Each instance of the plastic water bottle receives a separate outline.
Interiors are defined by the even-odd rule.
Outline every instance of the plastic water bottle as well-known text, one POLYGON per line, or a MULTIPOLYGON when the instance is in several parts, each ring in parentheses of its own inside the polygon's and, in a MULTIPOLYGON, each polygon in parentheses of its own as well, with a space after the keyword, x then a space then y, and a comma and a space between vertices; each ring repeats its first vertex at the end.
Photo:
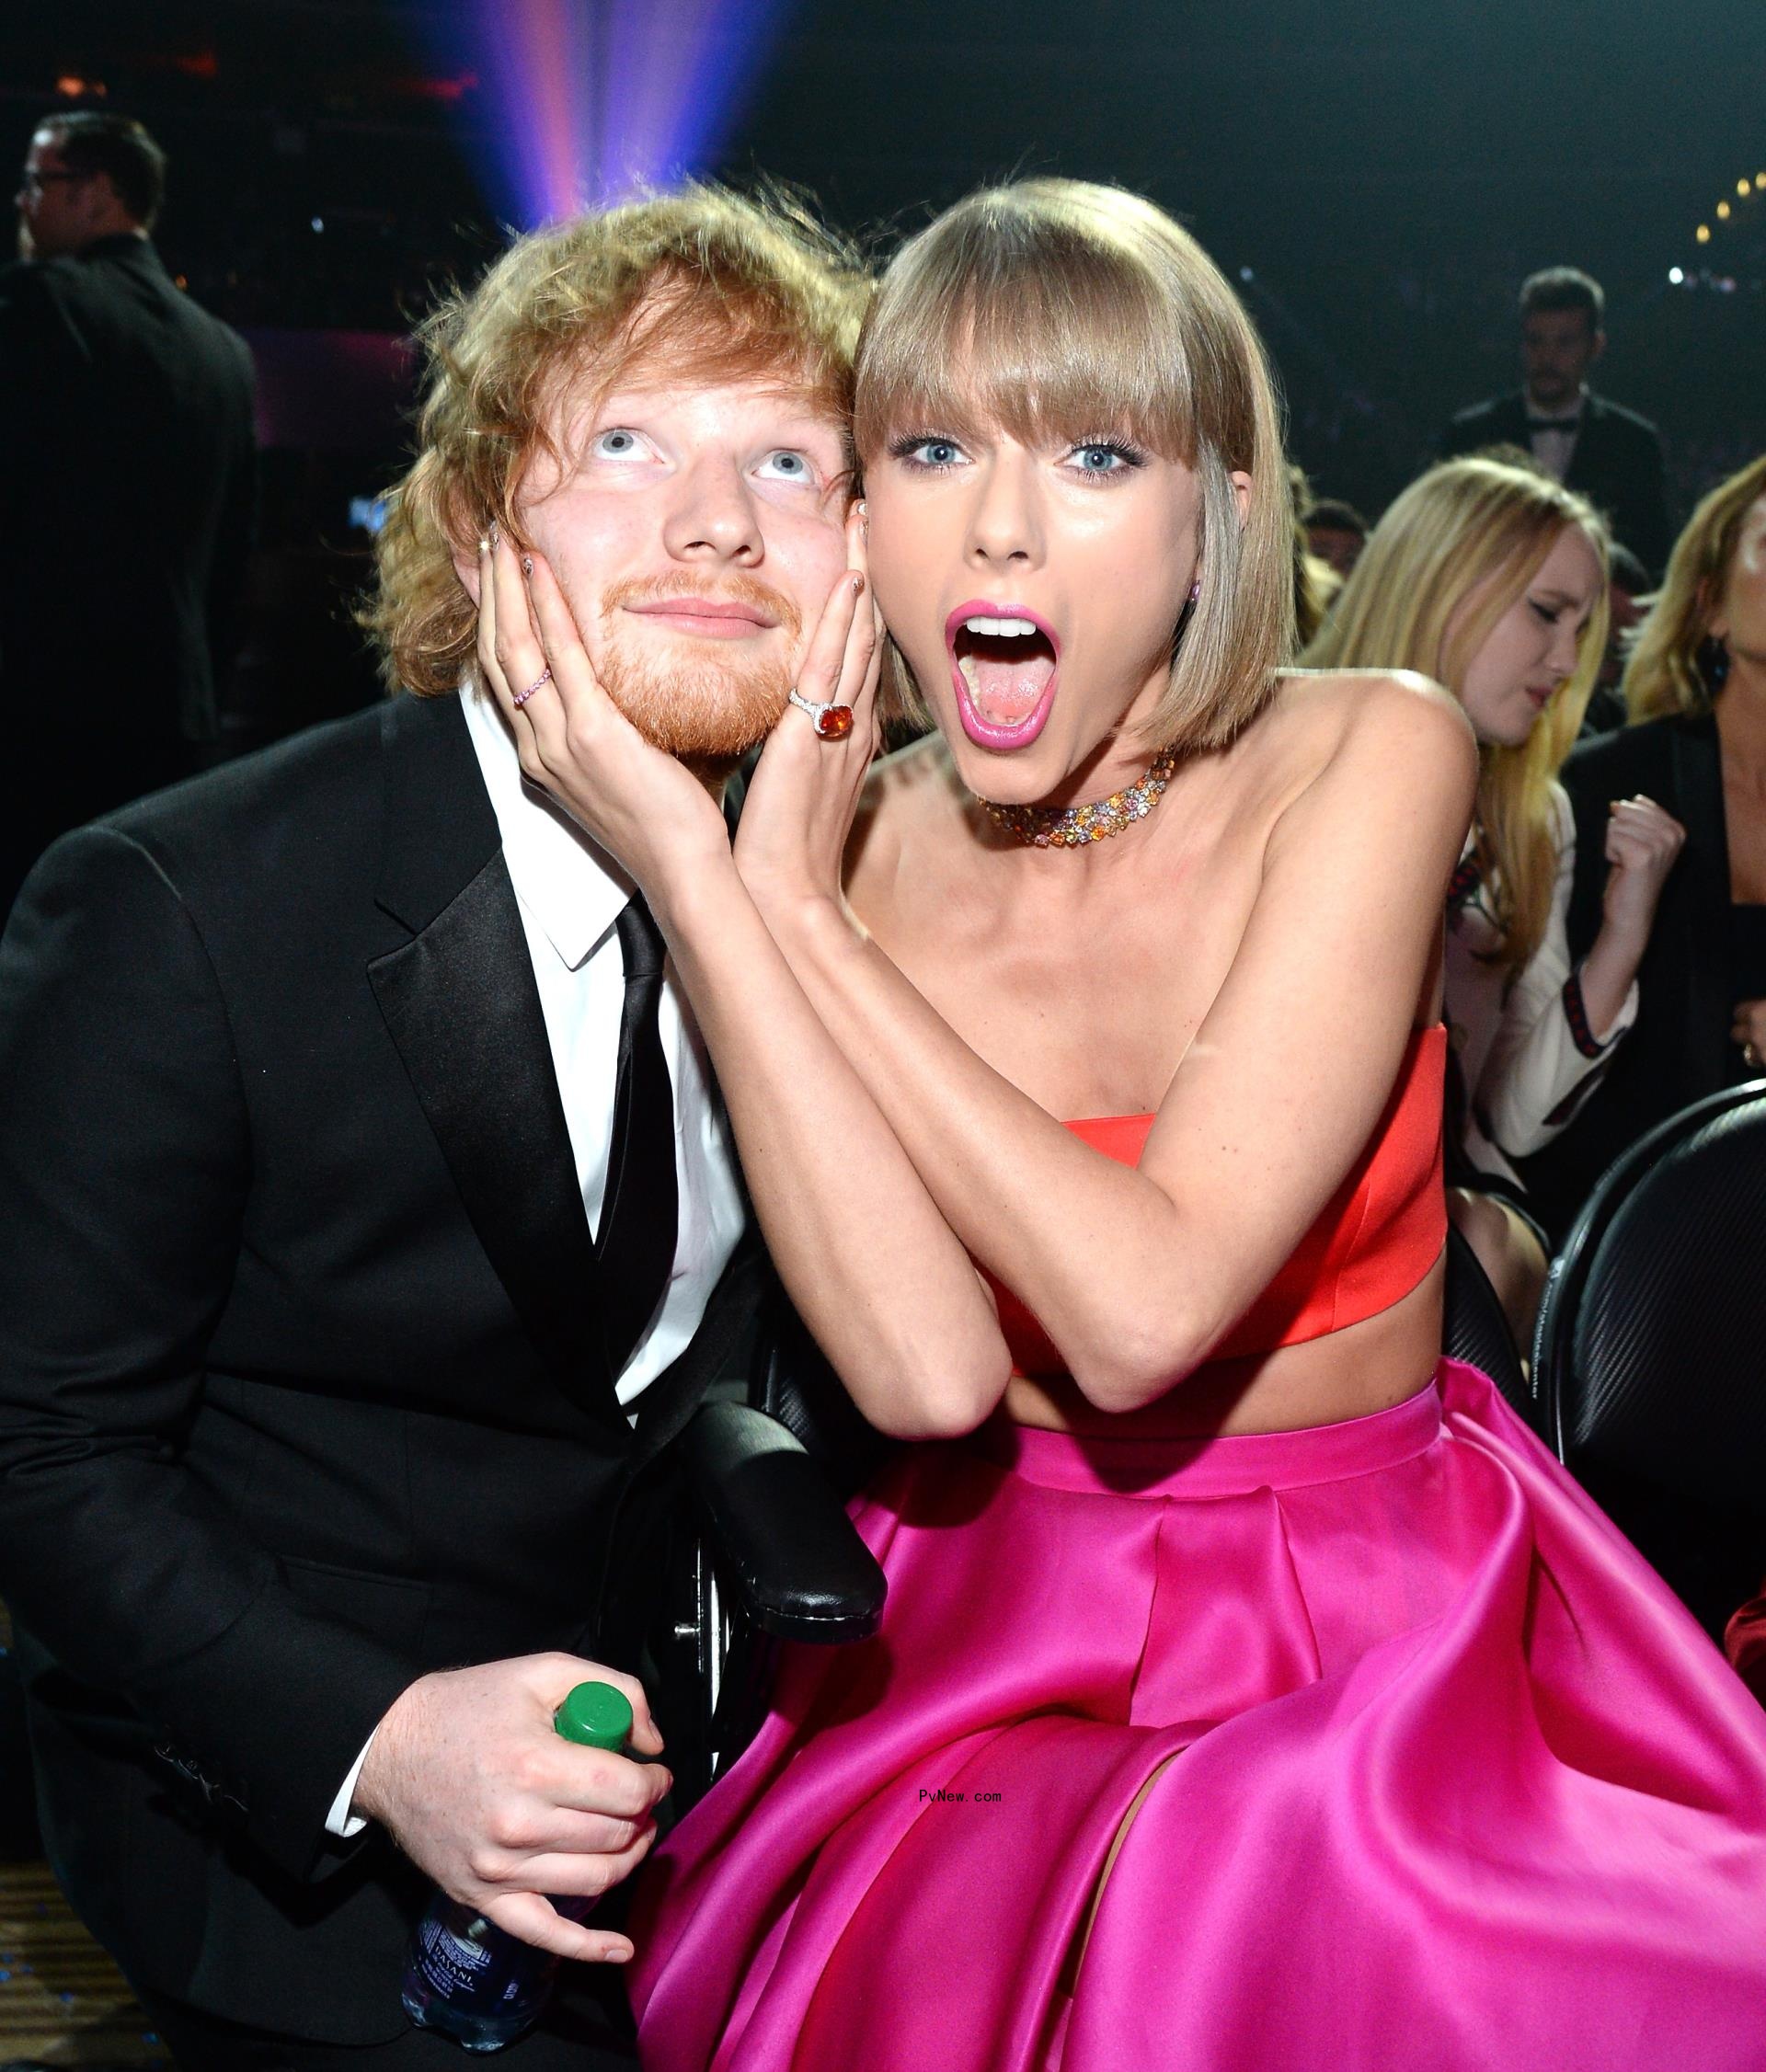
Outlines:
MULTIPOLYGON (((445 2034, 469 2052, 492 2052, 518 2040, 538 2019, 550 1998, 559 1958, 504 1932, 480 1914, 438 1890, 417 1928, 404 1982, 402 2002, 413 2023, 445 2034)), ((626 1755, 634 1715, 627 1699, 611 1685, 591 1681, 575 1686, 554 1714, 555 1730, 574 1743, 626 1755)), ((574 1920, 588 1912, 591 1900, 553 1899, 556 1909, 574 1920)))

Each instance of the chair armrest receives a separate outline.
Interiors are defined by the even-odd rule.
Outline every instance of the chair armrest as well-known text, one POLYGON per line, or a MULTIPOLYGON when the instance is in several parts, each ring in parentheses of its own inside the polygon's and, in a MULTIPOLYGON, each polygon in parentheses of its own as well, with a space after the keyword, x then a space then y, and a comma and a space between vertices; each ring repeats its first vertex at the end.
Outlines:
POLYGON ((763 1412, 732 1401, 707 1403, 695 1414, 680 1441, 686 1472, 705 1520, 707 1548, 722 1581, 736 1591, 739 1610, 758 1628, 787 1639, 843 1643, 870 1637, 880 1624, 887 1580, 821 1471, 789 1429, 763 1412))

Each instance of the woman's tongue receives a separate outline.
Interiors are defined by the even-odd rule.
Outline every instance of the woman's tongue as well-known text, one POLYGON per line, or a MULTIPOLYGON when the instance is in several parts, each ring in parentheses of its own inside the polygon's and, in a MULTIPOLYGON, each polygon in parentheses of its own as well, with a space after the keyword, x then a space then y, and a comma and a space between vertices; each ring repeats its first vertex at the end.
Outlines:
POLYGON ((968 658, 964 672, 975 709, 988 725, 1008 729, 1022 723, 1035 708, 1047 687, 1054 670, 1054 658, 1045 653, 1013 661, 980 654, 968 658))

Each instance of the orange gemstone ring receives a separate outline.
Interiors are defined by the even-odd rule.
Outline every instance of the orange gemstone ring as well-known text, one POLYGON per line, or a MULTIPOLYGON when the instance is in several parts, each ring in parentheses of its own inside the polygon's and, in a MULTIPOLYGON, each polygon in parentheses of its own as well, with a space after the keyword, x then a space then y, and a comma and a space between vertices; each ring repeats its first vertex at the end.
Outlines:
POLYGON ((817 736, 825 741, 837 741, 851 734, 854 721, 854 709, 848 704, 837 703, 817 703, 805 698, 795 687, 788 692, 788 701, 809 717, 817 736))

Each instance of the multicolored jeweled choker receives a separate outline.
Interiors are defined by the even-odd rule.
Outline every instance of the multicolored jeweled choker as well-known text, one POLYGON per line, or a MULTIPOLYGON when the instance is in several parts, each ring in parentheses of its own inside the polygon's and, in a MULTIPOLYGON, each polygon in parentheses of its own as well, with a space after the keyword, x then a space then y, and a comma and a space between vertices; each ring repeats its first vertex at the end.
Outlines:
POLYGON ((1148 815, 1164 792, 1175 770, 1177 759, 1174 751, 1161 751, 1141 780, 1102 799, 1067 807, 999 804, 983 799, 980 802, 992 821, 1028 845, 1042 847, 1077 847, 1115 836, 1148 815))

